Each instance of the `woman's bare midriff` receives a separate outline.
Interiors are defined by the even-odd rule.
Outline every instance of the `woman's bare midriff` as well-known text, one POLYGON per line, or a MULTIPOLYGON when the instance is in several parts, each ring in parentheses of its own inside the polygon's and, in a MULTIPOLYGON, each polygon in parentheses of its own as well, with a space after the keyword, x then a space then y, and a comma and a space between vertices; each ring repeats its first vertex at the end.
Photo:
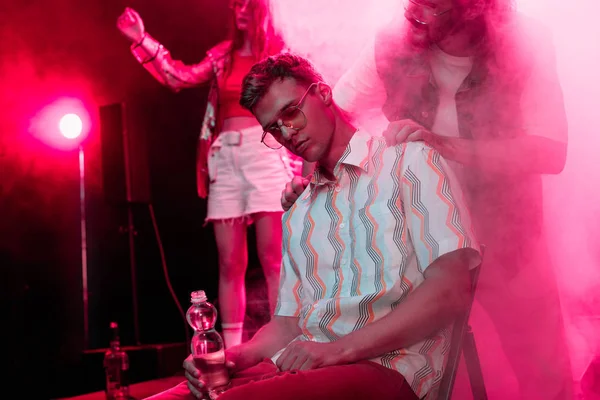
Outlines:
POLYGON ((259 125, 257 120, 253 117, 248 117, 245 116, 241 117, 236 117, 228 118, 223 121, 222 131, 237 131, 245 129, 251 127, 259 125))

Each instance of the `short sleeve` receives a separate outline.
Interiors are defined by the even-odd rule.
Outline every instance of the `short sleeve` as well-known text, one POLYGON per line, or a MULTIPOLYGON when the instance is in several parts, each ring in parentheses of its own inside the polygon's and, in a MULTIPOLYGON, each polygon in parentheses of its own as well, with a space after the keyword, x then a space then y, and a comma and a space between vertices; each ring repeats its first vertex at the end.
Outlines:
MULTIPOLYGON (((459 184, 446 162, 438 152, 421 142, 406 144, 404 159, 402 166, 402 198, 409 232, 421 270, 424 271, 431 263, 444 254, 463 248, 471 248, 480 253, 479 245, 474 236, 469 213, 465 205, 459 184)), ((480 257, 474 257, 470 263, 470 269, 478 266, 481 261, 480 257)))
POLYGON ((361 52, 360 56, 347 72, 339 79, 333 90, 333 97, 336 103, 344 110, 354 115, 376 111, 380 111, 386 100, 386 93, 385 88, 376 68, 374 38, 365 47, 361 52))
POLYGON ((274 314, 279 316, 298 317, 302 306, 301 298, 302 294, 302 285, 298 268, 290 252, 290 233, 285 222, 290 217, 291 212, 284 213, 283 230, 282 264, 281 266, 279 292, 276 306, 274 314))

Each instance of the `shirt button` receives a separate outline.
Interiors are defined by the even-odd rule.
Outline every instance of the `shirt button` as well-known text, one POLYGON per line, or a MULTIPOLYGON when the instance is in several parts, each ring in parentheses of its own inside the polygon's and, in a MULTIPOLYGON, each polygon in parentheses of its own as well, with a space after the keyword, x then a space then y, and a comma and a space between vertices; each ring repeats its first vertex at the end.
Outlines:
POLYGON ((338 185, 336 185, 335 190, 336 192, 340 192, 341 191, 341 187, 338 185))
POLYGON ((340 226, 340 228, 344 228, 345 227, 345 223, 341 223, 340 226))

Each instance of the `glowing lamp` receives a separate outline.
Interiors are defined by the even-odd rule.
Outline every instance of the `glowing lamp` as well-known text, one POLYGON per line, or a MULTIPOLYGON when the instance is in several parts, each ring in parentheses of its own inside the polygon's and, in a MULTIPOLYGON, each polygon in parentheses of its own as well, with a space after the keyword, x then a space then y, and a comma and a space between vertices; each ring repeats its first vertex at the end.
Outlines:
POLYGON ((61 133, 65 138, 72 139, 79 137, 82 132, 83 126, 82 120, 78 115, 70 113, 65 115, 60 119, 59 124, 59 129, 61 133))

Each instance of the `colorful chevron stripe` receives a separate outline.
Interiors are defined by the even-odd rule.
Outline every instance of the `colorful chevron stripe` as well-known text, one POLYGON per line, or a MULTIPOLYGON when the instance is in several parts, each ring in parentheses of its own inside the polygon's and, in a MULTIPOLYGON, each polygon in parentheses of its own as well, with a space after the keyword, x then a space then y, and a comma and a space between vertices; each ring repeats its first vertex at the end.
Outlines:
MULTIPOLYGON (((334 171, 335 181, 329 181, 317 169, 306 192, 283 217, 283 259, 279 300, 275 315, 298 316, 303 340, 330 342, 381 318, 393 310, 424 281, 423 271, 439 256, 459 248, 475 246, 469 216, 462 202, 462 197, 445 162, 438 153, 421 143, 412 143, 387 148, 384 140, 359 131, 355 134, 334 171)), ((402 373, 420 398, 442 377, 444 355, 447 351, 448 332, 441 333, 405 349, 399 349, 372 360, 402 373)))

